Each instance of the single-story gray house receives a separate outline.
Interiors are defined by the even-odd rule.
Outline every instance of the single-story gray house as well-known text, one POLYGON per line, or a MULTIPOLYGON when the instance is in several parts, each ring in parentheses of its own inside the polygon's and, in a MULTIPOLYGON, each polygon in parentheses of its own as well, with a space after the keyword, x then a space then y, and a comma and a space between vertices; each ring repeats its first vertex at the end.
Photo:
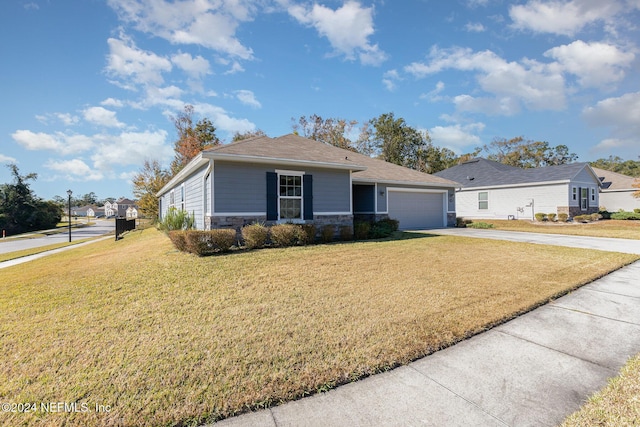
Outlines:
POLYGON ((456 192, 456 209, 458 216, 473 219, 534 219, 535 213, 567 213, 570 217, 598 212, 599 208, 599 195, 600 181, 597 175, 587 163, 580 163, 525 169, 511 166, 481 158, 476 158, 439 172, 435 176, 459 182, 461 185, 456 192))
POLYGON ((633 193, 640 190, 640 188, 633 188, 634 182, 640 182, 640 178, 636 178, 614 172, 592 167, 594 171, 599 177, 601 181, 600 200, 600 206, 610 212, 615 212, 622 210, 631 212, 635 209, 640 209, 640 198, 633 197, 633 193))
POLYGON ((289 222, 300 223, 313 223, 319 227, 327 224, 352 226, 355 220, 377 220, 388 217, 399 220, 400 229, 413 229, 443 227, 455 224, 455 190, 457 183, 296 135, 291 134, 275 138, 265 136, 252 138, 218 146, 201 152, 158 192, 160 220, 172 206, 194 214, 197 229, 206 229, 228 227, 238 228, 257 221, 269 224, 289 222))

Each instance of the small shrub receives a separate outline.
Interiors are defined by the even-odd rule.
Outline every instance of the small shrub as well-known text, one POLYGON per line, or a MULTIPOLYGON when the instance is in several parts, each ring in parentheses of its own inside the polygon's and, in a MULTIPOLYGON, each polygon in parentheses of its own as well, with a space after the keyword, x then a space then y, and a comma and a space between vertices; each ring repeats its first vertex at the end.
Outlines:
POLYGON ((611 219, 622 220, 640 220, 640 213, 630 212, 619 212, 615 213, 611 213, 611 219))
POLYGON ((172 230, 168 232, 168 236, 174 245, 178 250, 183 252, 187 251, 187 248, 185 232, 184 230, 172 230))
POLYGON ((245 246, 249 249, 253 249, 262 248, 266 245, 269 233, 269 229, 263 224, 259 223, 255 223, 242 227, 241 231, 242 237, 244 241, 245 246))
POLYGON ((201 256, 211 255, 218 252, 225 252, 231 249, 231 247, 236 243, 236 231, 233 229, 215 229, 206 231, 196 230, 190 230, 185 232, 187 250, 191 253, 201 256))
POLYGON ((602 210, 602 208, 599 212, 599 215, 600 213, 602 219, 610 219, 611 217, 611 213, 606 210, 602 210))
POLYGON ((464 228, 473 222, 471 220, 467 220, 462 217, 457 217, 456 220, 456 227, 459 228, 464 228))
POLYGON ((334 225, 324 225, 321 230, 321 234, 320 238, 323 243, 329 243, 333 241, 334 240, 335 232, 336 229, 334 225))
POLYGON ((536 221, 537 221, 541 222, 546 220, 546 214, 542 213, 535 213, 535 216, 534 214, 536 221))
POLYGON ((547 217, 549 221, 554 222, 555 222, 556 218, 556 213, 551 213, 547 214, 547 217))
POLYGON ((493 228, 493 224, 491 224, 483 222, 478 222, 476 223, 472 223, 467 226, 467 227, 471 228, 480 229, 486 229, 493 228))
POLYGON ((189 214, 185 211, 177 209, 174 207, 170 207, 166 213, 163 219, 158 225, 159 229, 163 231, 168 232, 174 230, 189 230, 194 228, 195 224, 195 213, 189 214))
POLYGON ((640 208, 634 208, 633 211, 635 213, 640 214, 640 208))
POLYGON ((346 241, 353 240, 354 235, 353 228, 350 226, 341 226, 339 230, 340 238, 342 241, 346 241))
POLYGON ((590 221, 591 218, 590 215, 576 215, 578 216, 574 216, 574 222, 581 222, 585 223, 590 221))
POLYGON ((368 238, 371 227, 371 225, 369 222, 359 221, 354 223, 354 238, 357 240, 364 240, 368 238))
POLYGON ((602 215, 598 213, 592 213, 592 214, 588 216, 590 216, 590 220, 593 221, 597 221, 601 219, 602 219, 602 215))
POLYGON ((387 219, 375 222, 371 227, 369 234, 369 237, 373 239, 384 238, 388 237, 396 231, 398 226, 398 222, 394 220, 385 220, 387 219))
POLYGON ((300 233, 298 237, 299 242, 304 245, 311 244, 315 243, 316 235, 316 226, 313 224, 304 224, 299 227, 300 233))
POLYGON ((298 240, 298 236, 300 235, 300 226, 293 224, 278 224, 271 227, 270 230, 271 241, 274 246, 281 247, 285 247, 292 246, 296 244, 298 240))
POLYGON ((558 220, 562 222, 567 222, 568 218, 568 214, 566 213, 562 213, 558 214, 558 220))

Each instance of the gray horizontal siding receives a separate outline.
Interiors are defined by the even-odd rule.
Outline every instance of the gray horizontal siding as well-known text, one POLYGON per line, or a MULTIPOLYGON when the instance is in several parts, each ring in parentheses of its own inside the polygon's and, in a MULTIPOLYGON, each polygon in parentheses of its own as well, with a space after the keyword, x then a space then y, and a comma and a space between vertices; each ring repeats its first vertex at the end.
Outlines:
POLYGON ((266 212, 266 172, 274 172, 278 170, 293 170, 313 175, 313 205, 315 214, 320 214, 324 212, 351 212, 350 195, 351 187, 349 171, 309 168, 295 168, 270 165, 215 161, 214 166, 213 192, 214 196, 214 213, 253 213, 266 212))
POLYGON ((194 215, 196 223, 195 226, 198 229, 204 229, 204 213, 203 208, 204 202, 203 197, 204 193, 203 182, 207 167, 206 165, 200 169, 186 179, 184 183, 185 187, 185 211, 194 215))

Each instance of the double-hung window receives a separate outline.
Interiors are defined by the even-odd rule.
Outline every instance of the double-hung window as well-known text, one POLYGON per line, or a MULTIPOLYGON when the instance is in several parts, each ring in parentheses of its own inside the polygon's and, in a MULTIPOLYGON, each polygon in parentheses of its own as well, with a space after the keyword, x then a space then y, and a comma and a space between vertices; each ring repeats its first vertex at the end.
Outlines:
POLYGON ((301 220, 303 217, 302 209, 303 205, 303 195, 302 174, 293 175, 285 174, 279 174, 279 218, 282 220, 292 220, 296 219, 301 220))
POLYGON ((596 197, 596 189, 592 187, 590 190, 591 194, 591 201, 595 203, 591 205, 595 205, 596 197))
POLYGON ((478 209, 481 210, 487 210, 488 208, 488 192, 479 192, 478 195, 478 209))
POLYGON ((588 206, 588 188, 582 188, 581 191, 581 210, 587 210, 588 206))
POLYGON ((578 192, 578 189, 576 187, 572 187, 572 199, 573 201, 577 201, 578 200, 577 196, 578 192))

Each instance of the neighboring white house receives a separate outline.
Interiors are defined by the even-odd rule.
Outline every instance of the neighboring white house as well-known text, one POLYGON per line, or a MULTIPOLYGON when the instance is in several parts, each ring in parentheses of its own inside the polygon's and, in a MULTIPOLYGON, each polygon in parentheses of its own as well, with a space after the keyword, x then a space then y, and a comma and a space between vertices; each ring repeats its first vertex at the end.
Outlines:
POLYGON ((629 211, 636 209, 640 209, 640 198, 633 197, 633 193, 640 190, 640 188, 633 188, 634 182, 640 182, 640 179, 617 173, 593 167, 594 172, 599 176, 601 183, 600 206, 604 209, 610 212, 616 212, 620 210, 629 211))
POLYGON ((132 206, 131 206, 127 208, 126 213, 126 218, 129 219, 135 219, 138 217, 138 213, 137 209, 132 206))
POLYGON ((525 169, 506 165, 481 158, 477 158, 437 173, 434 175, 463 184, 456 192, 456 211, 458 216, 475 219, 534 219, 535 213, 565 213, 572 217, 578 215, 598 212, 600 203, 599 196, 600 181, 597 175, 587 163, 575 163, 564 165, 525 169))

